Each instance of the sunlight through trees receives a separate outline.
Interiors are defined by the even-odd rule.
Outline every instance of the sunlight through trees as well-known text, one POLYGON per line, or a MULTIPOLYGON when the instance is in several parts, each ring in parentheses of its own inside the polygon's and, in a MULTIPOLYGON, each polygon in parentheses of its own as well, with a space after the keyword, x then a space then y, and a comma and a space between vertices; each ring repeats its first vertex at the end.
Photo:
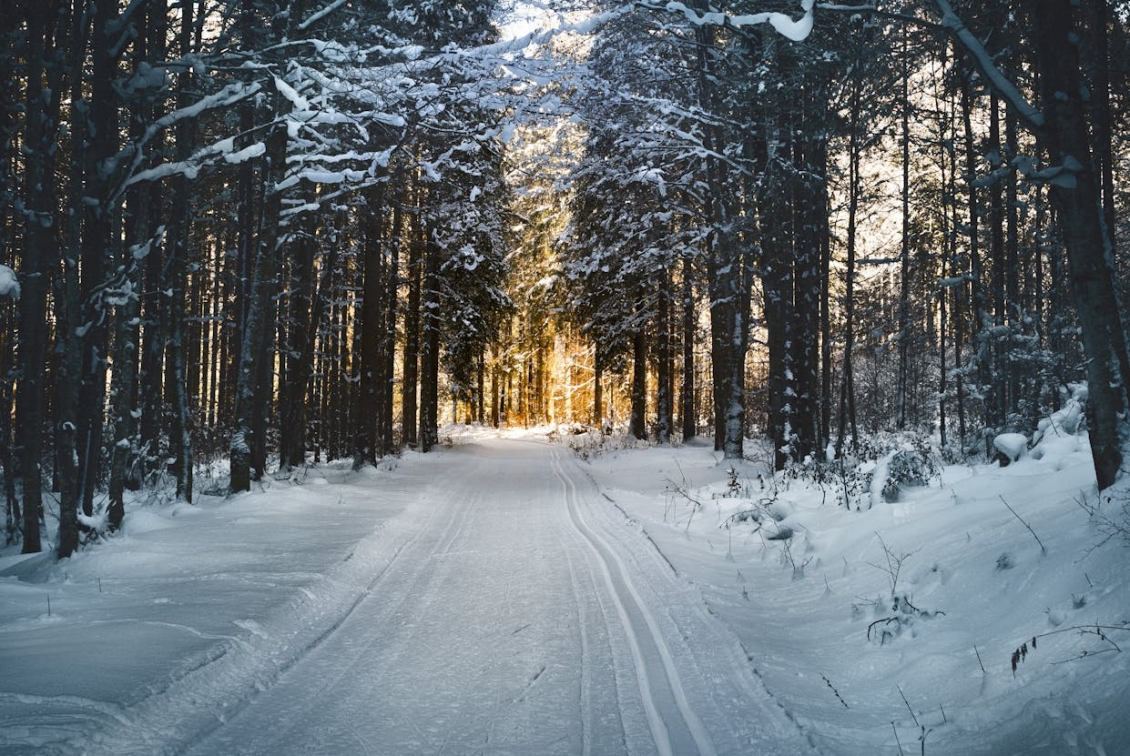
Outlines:
POLYGON ((771 437, 777 470, 850 455, 866 435, 889 431, 930 436, 948 456, 991 455, 996 434, 1031 431, 1083 382, 1099 488, 1112 484, 1121 467, 1130 362, 1119 307, 1125 221, 1127 6, 1121 2, 908 2, 845 6, 798 2, 685 3, 258 0, 223 2, 12 0, 3 21, 0 194, 0 414, 8 541, 38 552, 47 517, 61 525, 56 552, 65 557, 92 533, 121 526, 127 492, 171 483, 186 502, 203 486, 243 492, 264 475, 290 475, 312 462, 351 456, 359 467, 406 448, 435 449, 446 423, 585 425, 665 445, 710 436, 721 454, 739 459, 751 435, 771 437))

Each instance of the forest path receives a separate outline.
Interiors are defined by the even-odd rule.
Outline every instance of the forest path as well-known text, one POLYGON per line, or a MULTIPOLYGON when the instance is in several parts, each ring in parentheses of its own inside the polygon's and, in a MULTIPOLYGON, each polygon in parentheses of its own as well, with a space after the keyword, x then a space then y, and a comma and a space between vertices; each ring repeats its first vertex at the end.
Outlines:
POLYGON ((457 448, 430 462, 426 519, 345 620, 234 718, 188 751, 192 754, 529 754, 749 754, 756 741, 756 721, 764 716, 746 694, 755 683, 735 641, 716 636, 699 597, 674 577, 660 556, 598 492, 569 454, 547 444, 492 441, 457 448))
MULTIPOLYGON (((606 528, 626 529, 623 515, 602 522, 592 510, 598 494, 566 452, 543 443, 487 441, 442 454, 442 465, 421 459, 430 474, 418 528, 347 616, 236 716, 189 749, 190 754, 570 754, 713 754, 743 752, 741 725, 720 720, 721 732, 709 732, 696 708, 716 709, 711 688, 725 669, 701 670, 677 628, 659 626, 671 607, 652 605, 637 584, 653 582, 632 571, 606 528), (683 674, 694 677, 694 685, 684 685, 683 674), (688 688, 705 698, 690 699, 688 688)), ((645 570, 669 570, 662 562, 651 562, 645 570)))
MULTIPOLYGON (((81 745, 82 753, 227 756, 479 754, 612 756, 626 754, 671 756, 809 753, 809 747, 756 677, 736 637, 708 612, 697 587, 675 574, 643 532, 603 495, 569 451, 533 441, 486 439, 431 455, 411 455, 391 475, 373 474, 362 483, 373 496, 398 502, 399 513, 372 532, 355 532, 356 544, 319 578, 300 589, 304 598, 235 624, 252 632, 194 664, 163 688, 117 710, 118 722, 81 745)), ((305 564, 314 559, 315 549, 297 528, 273 549, 305 564)), ((324 518, 335 517, 333 485, 324 487, 324 518)), ((346 518, 340 527, 355 528, 359 522, 346 518)))

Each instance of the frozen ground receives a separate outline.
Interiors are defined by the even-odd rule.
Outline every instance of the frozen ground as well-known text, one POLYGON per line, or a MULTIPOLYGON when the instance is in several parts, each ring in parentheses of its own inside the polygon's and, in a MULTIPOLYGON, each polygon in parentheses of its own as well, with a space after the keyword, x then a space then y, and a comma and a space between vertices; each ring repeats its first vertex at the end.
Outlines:
POLYGON ((409 455, 396 470, 352 475, 333 469, 301 486, 282 486, 225 501, 136 511, 122 535, 54 568, 28 560, 8 565, 0 589, 4 607, 0 635, 0 749, 3 753, 116 754, 626 754, 805 753, 808 745, 744 660, 737 638, 708 613, 697 591, 669 571, 661 557, 598 492, 568 449, 530 441, 484 440, 435 455, 409 455))
POLYGON ((468 432, 450 449, 355 474, 335 465, 315 469, 299 484, 273 483, 264 491, 190 505, 133 506, 123 533, 62 563, 0 556, 0 754, 196 754, 390 754, 832 754, 1014 754, 1130 754, 1130 657, 1128 553, 1118 538, 1096 549, 1103 535, 1074 499, 1094 503, 1085 438, 1072 436, 1008 467, 948 467, 926 487, 904 491, 900 501, 845 512, 830 487, 774 482, 752 463, 731 470, 706 445, 610 452, 579 459, 563 445, 468 432), (1024 642, 1029 650, 1013 674, 1010 657, 1024 642))
POLYGON ((762 680, 820 753, 847 756, 881 754, 1130 755, 1130 552, 1125 534, 1108 541, 1100 520, 1122 517, 1129 493, 1123 490, 1097 503, 1086 436, 1059 437, 1011 466, 947 466, 924 487, 904 489, 896 503, 885 502, 877 491, 863 494, 861 512, 838 505, 837 486, 758 478, 763 469, 751 464, 732 469, 706 448, 636 450, 595 457, 590 470, 602 490, 666 556, 683 579, 700 591, 710 609, 737 634, 762 680), (782 529, 794 532, 788 541, 772 539, 782 529), (1025 647, 1014 674, 1011 657, 1025 647), (1079 504, 1100 509, 1092 518, 1079 504))

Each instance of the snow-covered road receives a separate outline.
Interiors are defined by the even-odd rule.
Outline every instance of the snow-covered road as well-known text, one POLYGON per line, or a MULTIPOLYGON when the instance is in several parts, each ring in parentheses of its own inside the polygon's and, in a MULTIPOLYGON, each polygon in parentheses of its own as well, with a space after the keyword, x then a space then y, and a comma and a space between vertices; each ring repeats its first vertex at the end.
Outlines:
POLYGON ((725 754, 803 752, 798 734, 760 689, 735 641, 718 628, 693 590, 682 585, 643 537, 596 491, 567 452, 545 444, 493 441, 455 449, 430 468, 430 492, 421 502, 427 514, 349 614, 241 711, 187 751, 192 754, 527 754, 725 754))
POLYGON ((854 510, 828 505, 825 488, 793 480, 767 490, 758 467, 745 465, 738 476, 705 445, 606 451, 586 462, 530 433, 499 439, 484 429, 448 429, 455 447, 424 455, 412 453, 354 473, 347 461, 315 466, 240 496, 204 495, 195 504, 134 500, 123 531, 63 562, 0 551, 0 756, 139 756, 540 754, 828 754, 857 756, 925 749, 931 754, 1127 754, 1125 654, 1117 653, 1126 625, 1125 549, 1096 547, 1097 529, 1067 502, 1093 482, 1089 448, 1066 436, 1062 448, 1008 467, 965 465, 944 468, 937 484, 908 491, 903 501, 854 510), (890 577, 880 566, 889 546, 910 561, 897 594, 935 611, 889 642, 870 638, 871 627, 885 620, 890 577), (752 507, 801 534, 788 543, 764 539, 752 507), (1028 663, 1010 670, 1009 657, 1024 639, 1031 639, 1028 663), (1000 501, 1014 502, 1030 528, 1021 527, 1000 501))
MULTIPOLYGON (((0 703, 39 711, 37 727, 0 729, 0 752, 220 756, 476 754, 569 755, 659 754, 666 756, 809 753, 805 739, 765 690, 735 636, 710 614, 697 588, 677 576, 643 531, 598 490, 569 450, 533 441, 487 439, 432 455, 413 455, 392 473, 344 477, 342 486, 302 487, 315 503, 302 510, 312 527, 270 531, 262 506, 285 506, 286 493, 253 495, 199 514, 232 544, 249 522, 264 541, 257 547, 267 575, 278 575, 288 560, 301 567, 297 577, 266 584, 261 602, 250 604, 247 592, 224 594, 203 583, 215 614, 197 617, 195 633, 212 638, 207 649, 165 664, 172 671, 131 695, 100 688, 94 674, 82 699, 58 689, 36 697, 0 694, 0 703), (359 517, 366 494, 384 499, 385 519, 359 517), (67 707, 95 724, 73 724, 67 707), (71 730, 61 744, 46 730, 71 730)), ((162 598, 150 598, 143 575, 131 590, 144 606, 182 605, 193 592, 193 574, 220 559, 205 542, 195 557, 186 552, 183 578, 160 578, 162 598)), ((147 611, 118 619, 124 632, 157 625, 147 611)), ((75 575, 109 574, 109 565, 77 562, 75 575)), ((135 649, 155 667, 160 648, 135 649)), ((113 611, 91 599, 90 613, 113 611)), ((195 523, 176 530, 193 539, 195 523)), ((122 547, 110 544, 97 551, 109 554, 122 547)))

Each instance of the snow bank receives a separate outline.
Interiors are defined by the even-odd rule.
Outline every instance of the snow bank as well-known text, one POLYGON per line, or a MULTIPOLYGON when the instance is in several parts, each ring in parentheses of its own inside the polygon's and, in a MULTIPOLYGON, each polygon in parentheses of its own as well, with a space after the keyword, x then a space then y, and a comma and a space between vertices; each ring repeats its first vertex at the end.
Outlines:
MULTIPOLYGON (((931 754, 1130 754, 1130 723, 1123 710, 1130 691, 1130 619, 1128 550, 1106 539, 1101 524, 1076 503, 1098 505, 1086 436, 1078 434, 1081 409, 1076 398, 1049 420, 1030 459, 1023 455, 1024 437, 1001 439, 1005 452, 1018 455, 1017 465, 948 466, 928 486, 903 490, 898 501, 862 511, 845 511, 834 481, 814 482, 776 476, 750 462, 733 463, 704 448, 628 450, 590 458, 591 472, 608 498, 621 508, 741 640, 758 675, 820 753, 853 756, 920 752, 931 754)), ((1130 490, 1118 490, 1113 499, 1130 499, 1130 490)))

